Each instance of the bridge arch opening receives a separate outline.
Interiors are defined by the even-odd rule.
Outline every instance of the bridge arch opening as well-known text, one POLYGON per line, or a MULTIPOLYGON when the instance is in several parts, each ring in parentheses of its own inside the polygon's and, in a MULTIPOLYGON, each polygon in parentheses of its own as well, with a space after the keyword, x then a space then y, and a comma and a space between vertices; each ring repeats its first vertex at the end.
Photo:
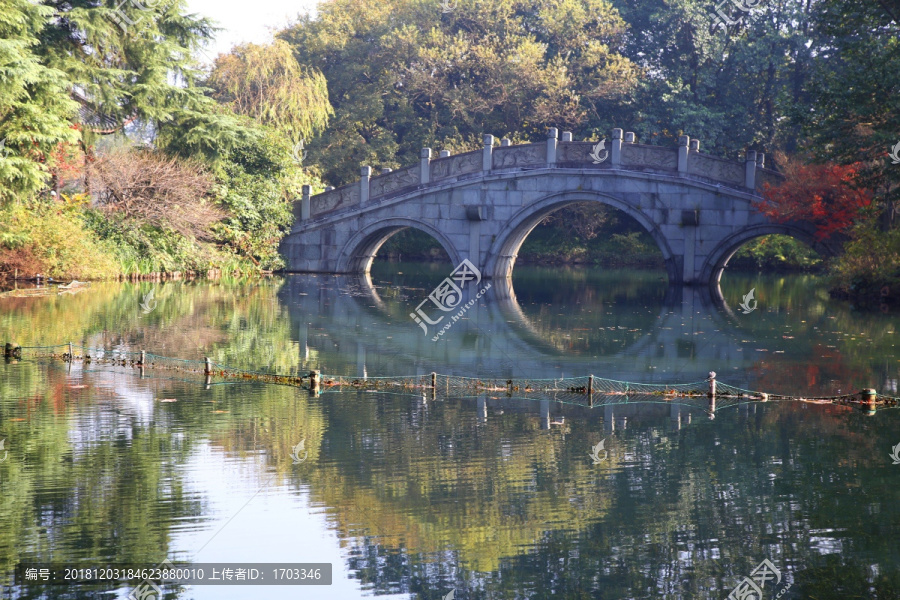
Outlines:
MULTIPOLYGON (((607 253, 617 248, 639 247, 642 253, 651 258, 651 265, 664 265, 670 285, 681 283, 681 271, 679 260, 672 251, 665 237, 650 217, 637 208, 626 202, 613 197, 590 191, 575 191, 555 194, 532 204, 512 217, 499 235, 487 259, 487 268, 494 278, 510 278, 519 256, 524 254, 526 258, 532 258, 535 248, 546 234, 542 229, 556 218, 604 219, 619 222, 619 231, 604 233, 607 253), (536 229, 538 234, 530 245, 525 243, 536 229), (655 245, 658 255, 651 250, 655 245)), ((580 223, 573 227, 589 233, 592 224, 580 223)), ((597 264, 604 265, 601 252, 597 264)))
POLYGON ((388 262, 419 261, 437 263, 450 263, 450 257, 448 253, 434 237, 423 231, 410 227, 395 231, 380 247, 373 262, 388 262))
POLYGON ((785 234, 767 234, 748 240, 738 247, 725 263, 723 272, 747 272, 756 271, 777 272, 820 271, 825 259, 807 242, 785 234))
POLYGON ((789 224, 769 224, 752 227, 740 231, 720 242, 709 255, 703 268, 701 277, 710 283, 714 288, 718 286, 727 267, 733 263, 737 266, 751 264, 755 257, 762 259, 766 254, 763 250, 767 247, 778 246, 786 252, 792 253, 794 259, 805 262, 811 267, 816 267, 824 260, 835 256, 840 253, 839 241, 827 241, 817 240, 812 226, 789 224))
POLYGON ((363 274, 369 273, 376 258, 388 260, 392 257, 402 259, 410 250, 435 262, 459 263, 461 259, 453 246, 440 231, 421 223, 406 219, 395 219, 390 221, 380 222, 353 235, 344 247, 339 257, 339 272, 363 274))

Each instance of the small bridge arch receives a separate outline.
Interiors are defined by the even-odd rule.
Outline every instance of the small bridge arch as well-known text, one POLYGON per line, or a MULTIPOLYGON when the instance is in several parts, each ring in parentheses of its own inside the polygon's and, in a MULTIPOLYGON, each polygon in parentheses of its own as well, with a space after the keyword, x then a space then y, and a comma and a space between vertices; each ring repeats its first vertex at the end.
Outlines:
POLYGON ((390 237, 403 230, 409 228, 424 232, 434 238, 443 247, 454 266, 463 260, 457 249, 445 235, 434 227, 416 220, 405 218, 392 218, 373 223, 354 233, 345 243, 339 254, 335 273, 355 273, 364 274, 369 272, 372 263, 379 249, 390 237))
POLYGON ((742 229, 720 241, 710 254, 702 268, 701 279, 715 285, 720 281, 725 268, 732 257, 743 245, 752 240, 759 237, 776 234, 789 236, 809 246, 822 257, 833 257, 838 255, 841 250, 839 240, 820 241, 815 234, 815 227, 809 223, 789 222, 785 223, 768 223, 742 229))

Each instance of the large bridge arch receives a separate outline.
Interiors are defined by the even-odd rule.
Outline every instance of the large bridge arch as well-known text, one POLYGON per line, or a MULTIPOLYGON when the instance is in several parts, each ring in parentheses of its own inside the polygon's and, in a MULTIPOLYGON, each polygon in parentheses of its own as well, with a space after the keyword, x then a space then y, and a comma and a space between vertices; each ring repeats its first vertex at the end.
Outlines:
POLYGON ((721 240, 709 255, 701 271, 701 281, 708 281, 713 288, 719 284, 722 274, 730 259, 744 244, 753 239, 767 235, 779 234, 789 236, 806 244, 822 256, 827 257, 836 256, 841 251, 834 240, 830 243, 818 240, 815 235, 815 227, 809 224, 789 223, 767 223, 741 229, 721 240))
POLYGON ((548 195, 522 208, 502 227, 488 251, 485 263, 485 272, 493 278, 502 279, 511 277, 518 251, 528 236, 539 223, 550 214, 567 206, 582 202, 600 202, 606 205, 620 210, 637 221, 652 237, 663 255, 670 284, 681 284, 681 266, 664 235, 650 217, 638 208, 614 196, 590 190, 571 190, 548 195))
POLYGON ((365 274, 369 272, 372 263, 378 251, 385 242, 395 234, 404 229, 411 228, 424 232, 434 238, 441 246, 450 258, 452 264, 459 264, 462 259, 458 250, 441 231, 421 221, 407 218, 393 218, 376 222, 358 231, 350 237, 341 250, 338 257, 337 268, 339 273, 348 273, 365 274))

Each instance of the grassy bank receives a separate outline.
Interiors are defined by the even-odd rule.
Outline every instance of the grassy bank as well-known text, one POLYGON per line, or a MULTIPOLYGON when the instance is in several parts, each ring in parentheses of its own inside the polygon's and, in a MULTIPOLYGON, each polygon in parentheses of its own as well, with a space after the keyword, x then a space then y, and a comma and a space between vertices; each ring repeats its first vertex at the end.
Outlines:
POLYGON ((211 271, 224 275, 258 271, 259 267, 249 260, 218 244, 192 239, 178 233, 134 220, 119 218, 88 207, 81 196, 65 197, 61 201, 15 203, 0 207, 0 278, 9 279, 16 275, 25 279, 38 274, 56 279, 98 280, 124 278, 160 278, 168 276, 204 275, 211 271))

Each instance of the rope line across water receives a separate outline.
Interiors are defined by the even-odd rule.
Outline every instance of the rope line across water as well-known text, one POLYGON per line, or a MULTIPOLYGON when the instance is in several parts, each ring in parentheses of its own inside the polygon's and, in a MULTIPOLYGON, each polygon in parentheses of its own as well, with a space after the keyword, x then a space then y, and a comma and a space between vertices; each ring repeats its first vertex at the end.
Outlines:
MULTIPOLYGON (((208 384, 212 379, 256 381, 301 387, 315 393, 348 389, 379 392, 411 392, 445 398, 475 396, 539 399, 589 406, 627 402, 674 402, 712 397, 710 379, 689 383, 657 384, 623 381, 592 376, 547 379, 523 378, 470 377, 434 373, 416 376, 354 377, 339 375, 322 375, 317 370, 305 375, 285 375, 240 369, 212 361, 175 358, 140 351, 86 347, 72 343, 43 346, 20 346, 8 342, 3 348, 6 358, 42 357, 86 364, 99 364, 153 370, 172 370, 205 375, 208 384)), ((721 408, 743 401, 778 401, 793 400, 889 406, 897 406, 900 398, 889 396, 874 397, 874 390, 864 390, 858 393, 824 397, 811 397, 774 394, 744 389, 715 380, 715 402, 722 401, 721 408)))

